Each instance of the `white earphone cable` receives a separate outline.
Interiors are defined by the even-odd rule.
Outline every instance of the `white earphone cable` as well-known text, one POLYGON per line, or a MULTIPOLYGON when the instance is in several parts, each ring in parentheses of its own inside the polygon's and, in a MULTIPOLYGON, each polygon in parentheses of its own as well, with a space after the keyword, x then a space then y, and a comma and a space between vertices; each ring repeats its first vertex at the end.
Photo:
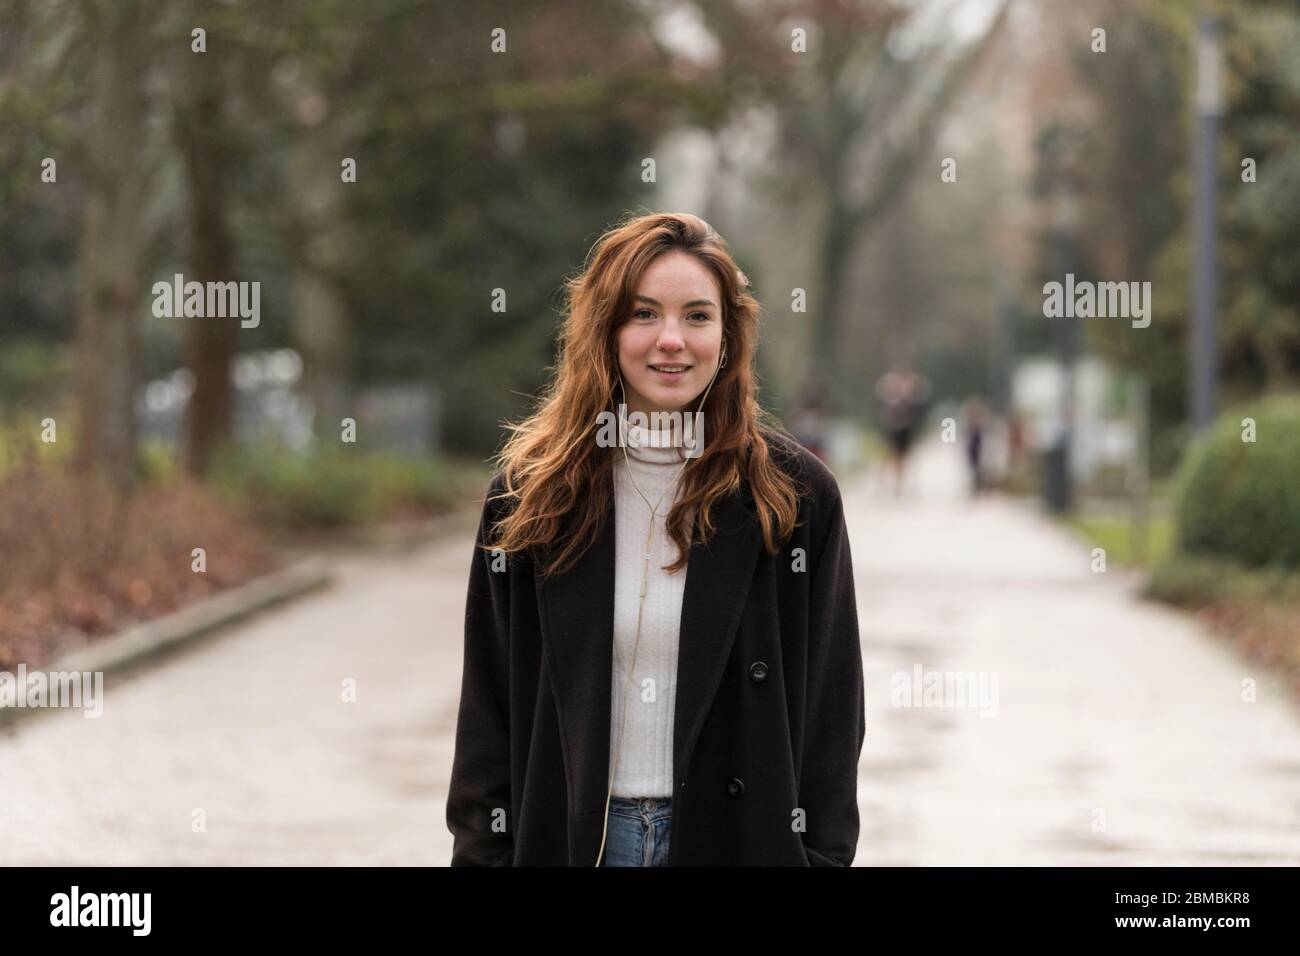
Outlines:
MULTIPOLYGON (((690 459, 685 460, 653 507, 633 478, 624 435, 624 419, 619 415, 620 443, 623 448, 628 478, 634 488, 650 510, 649 530, 642 556, 642 574, 640 587, 636 634, 631 671, 624 672, 620 666, 616 668, 628 680, 624 692, 624 704, 615 751, 615 758, 611 766, 605 811, 601 845, 595 866, 600 867, 608 833, 609 808, 612 797, 612 790, 621 750, 621 743, 626 722, 628 701, 635 684, 633 676, 641 632, 642 618, 648 582, 648 569, 658 509, 669 489, 673 489, 690 459)), ((726 350, 724 346, 717 368, 699 403, 696 414, 699 415, 718 374, 726 361, 726 350)), ((620 389, 626 394, 620 374, 619 379, 620 389)), ((616 642, 612 649, 612 655, 617 656, 616 642)))

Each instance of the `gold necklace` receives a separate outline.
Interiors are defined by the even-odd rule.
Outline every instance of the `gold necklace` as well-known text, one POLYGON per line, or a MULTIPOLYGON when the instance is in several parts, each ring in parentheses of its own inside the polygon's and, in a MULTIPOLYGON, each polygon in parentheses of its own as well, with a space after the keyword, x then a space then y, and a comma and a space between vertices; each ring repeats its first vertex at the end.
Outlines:
MULTIPOLYGON (((640 638, 644 603, 648 581, 648 568, 658 507, 669 489, 675 487, 676 480, 689 462, 689 457, 685 460, 674 479, 665 489, 653 508, 632 477, 631 468, 622 429, 624 420, 620 414, 620 435, 629 479, 637 493, 651 510, 650 525, 643 557, 636 633, 632 666, 634 673, 640 638)), ((626 723, 627 707, 630 695, 625 688, 624 704, 614 756, 610 769, 601 845, 595 866, 599 867, 602 861, 608 832, 609 809, 613 786, 621 753, 621 743, 626 723)), ((725 359, 725 348, 723 357, 701 399, 696 414, 699 414, 725 359)), ((613 659, 617 651, 617 645, 611 633, 611 655, 613 659)), ((630 690, 635 687, 634 680, 629 672, 624 674, 628 681, 630 690)))
MULTIPOLYGON (((634 674, 636 657, 639 650, 639 641, 645 600, 648 588, 649 564, 652 553, 654 535, 657 528, 658 509, 669 490, 675 489, 676 483, 689 460, 683 463, 678 469, 659 497, 655 504, 651 507, 649 500, 636 483, 625 446, 624 447, 627 479, 650 510, 650 517, 646 542, 642 552, 641 581, 639 591, 637 626, 632 665, 629 670, 624 671, 618 661, 618 642, 613 642, 613 654, 616 666, 626 679, 629 691, 636 689, 634 674)), ((626 715, 626 694, 624 714, 626 715)))

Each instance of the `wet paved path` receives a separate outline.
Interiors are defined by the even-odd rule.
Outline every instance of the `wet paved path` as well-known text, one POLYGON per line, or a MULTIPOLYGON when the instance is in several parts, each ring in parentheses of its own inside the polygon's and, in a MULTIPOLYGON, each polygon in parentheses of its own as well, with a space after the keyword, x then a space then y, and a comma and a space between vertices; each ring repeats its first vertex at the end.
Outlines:
MULTIPOLYGON (((1093 574, 1087 548, 1021 503, 964 500, 956 452, 937 445, 920 451, 911 494, 898 501, 865 478, 844 483, 857 583, 868 700, 868 727, 858 783, 863 826, 856 864, 1300 864, 1300 717, 1279 684, 1202 632, 1187 615, 1139 602, 1119 573, 1093 574), (996 675, 997 697, 980 706, 893 707, 896 674, 910 676, 921 673, 996 675), (1257 703, 1240 699, 1244 678, 1257 680, 1257 703)), ((149 672, 109 684, 101 720, 61 711, 0 731, 0 864, 446 864, 452 843, 443 816, 458 690, 471 524, 462 533, 409 553, 340 557, 335 588, 266 614, 149 672), (356 702, 341 700, 347 679, 356 681, 356 702), (191 827, 197 810, 206 830, 191 827)))

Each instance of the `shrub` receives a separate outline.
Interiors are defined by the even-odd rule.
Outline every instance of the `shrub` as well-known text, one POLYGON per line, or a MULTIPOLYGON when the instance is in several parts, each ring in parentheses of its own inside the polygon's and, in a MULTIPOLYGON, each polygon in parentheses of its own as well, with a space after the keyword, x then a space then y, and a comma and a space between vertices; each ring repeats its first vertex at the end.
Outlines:
POLYGON ((1251 567, 1269 564, 1300 568, 1300 396, 1278 396, 1239 406, 1223 414, 1209 432, 1189 448, 1175 481, 1175 517, 1178 548, 1186 553, 1231 558, 1251 567), (1255 419, 1256 441, 1242 441, 1242 419, 1248 417, 1255 419))
POLYGON ((254 514, 260 522, 291 528, 326 528, 360 524, 412 514, 436 512, 481 491, 482 471, 456 465, 442 458, 332 449, 303 454, 268 447, 260 450, 237 450, 222 457, 214 471, 214 479, 227 495, 254 514))
POLYGON ((123 498, 94 476, 48 467, 21 467, 0 479, 0 671, 22 661, 34 666, 60 651, 60 641, 70 634, 99 635, 162 614, 271 570, 279 563, 258 532, 201 485, 181 478, 167 485, 143 484, 123 498), (193 548, 206 549, 206 573, 195 573, 193 548))

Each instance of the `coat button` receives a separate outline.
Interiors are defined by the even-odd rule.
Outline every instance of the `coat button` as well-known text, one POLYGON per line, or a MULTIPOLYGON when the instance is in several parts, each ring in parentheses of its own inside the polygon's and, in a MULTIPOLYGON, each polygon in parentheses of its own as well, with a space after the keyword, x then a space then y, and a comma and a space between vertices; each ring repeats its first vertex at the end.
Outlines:
POLYGON ((739 797, 743 795, 745 791, 745 786, 743 781, 739 778, 732 778, 727 784, 727 789, 730 795, 734 797, 739 797))
POLYGON ((764 681, 768 673, 768 667, 764 661, 755 661, 750 668, 750 675, 752 680, 760 683, 764 681))

